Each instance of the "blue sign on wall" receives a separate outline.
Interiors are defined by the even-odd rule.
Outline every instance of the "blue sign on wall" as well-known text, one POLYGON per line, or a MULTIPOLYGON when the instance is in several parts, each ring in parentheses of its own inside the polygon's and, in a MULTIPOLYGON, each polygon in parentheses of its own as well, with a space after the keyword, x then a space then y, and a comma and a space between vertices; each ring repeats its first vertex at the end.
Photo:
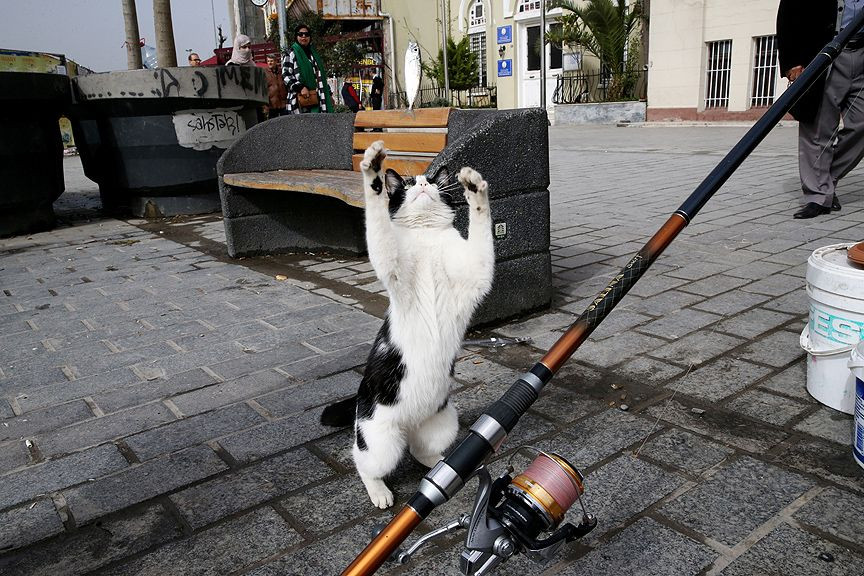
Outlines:
POLYGON ((508 77, 512 76, 512 60, 510 59, 497 60, 497 77, 508 77))
POLYGON ((497 27, 497 44, 503 44, 512 42, 512 25, 506 25, 497 27))

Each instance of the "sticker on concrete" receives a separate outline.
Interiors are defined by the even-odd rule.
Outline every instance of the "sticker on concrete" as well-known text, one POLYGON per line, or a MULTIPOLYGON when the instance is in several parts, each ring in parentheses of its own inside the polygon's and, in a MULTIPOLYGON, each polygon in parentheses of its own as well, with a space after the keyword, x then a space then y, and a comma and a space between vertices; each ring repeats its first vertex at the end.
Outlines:
POLYGON ((206 150, 215 146, 227 149, 234 140, 246 131, 244 119, 237 112, 238 108, 231 109, 193 110, 177 111, 173 116, 175 131, 179 145, 197 150, 206 150))

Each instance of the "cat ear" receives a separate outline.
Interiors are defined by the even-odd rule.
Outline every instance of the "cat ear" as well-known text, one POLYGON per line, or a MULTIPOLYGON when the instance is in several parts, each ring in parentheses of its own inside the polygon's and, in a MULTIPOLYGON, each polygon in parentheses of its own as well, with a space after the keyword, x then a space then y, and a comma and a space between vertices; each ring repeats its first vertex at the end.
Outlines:
POLYGON ((405 188, 405 183, 402 177, 396 172, 392 169, 388 168, 385 173, 385 182, 388 193, 392 195, 395 191, 401 188, 405 188))
POLYGON ((428 180, 431 183, 433 183, 440 189, 447 185, 449 180, 449 173, 447 169, 446 165, 441 165, 436 171, 428 180))

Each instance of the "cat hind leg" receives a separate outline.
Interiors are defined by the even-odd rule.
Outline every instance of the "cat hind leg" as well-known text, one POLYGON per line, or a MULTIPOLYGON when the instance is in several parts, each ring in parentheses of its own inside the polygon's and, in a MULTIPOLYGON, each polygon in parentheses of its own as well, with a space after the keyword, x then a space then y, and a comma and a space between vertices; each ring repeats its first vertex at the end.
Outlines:
POLYGON ((444 451, 454 442, 458 432, 458 416, 454 407, 448 402, 446 406, 425 420, 413 431, 409 435, 409 450, 413 457, 425 466, 432 468, 442 459, 444 451))
POLYGON ((394 499, 392 492, 382 479, 396 468, 405 450, 406 442, 403 434, 395 425, 391 425, 371 419, 358 421, 356 426, 355 441, 352 452, 356 468, 361 479, 373 504, 377 507, 383 509, 392 506, 394 499))

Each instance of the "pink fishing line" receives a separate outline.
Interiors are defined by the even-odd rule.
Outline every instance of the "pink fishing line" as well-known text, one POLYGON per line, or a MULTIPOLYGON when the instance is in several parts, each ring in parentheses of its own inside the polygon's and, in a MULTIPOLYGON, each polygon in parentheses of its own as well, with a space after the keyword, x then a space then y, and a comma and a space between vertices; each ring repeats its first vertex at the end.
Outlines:
POLYGON ((580 494, 570 476, 562 469, 560 465, 545 454, 539 454, 523 474, 544 488, 565 512, 576 501, 580 494))

